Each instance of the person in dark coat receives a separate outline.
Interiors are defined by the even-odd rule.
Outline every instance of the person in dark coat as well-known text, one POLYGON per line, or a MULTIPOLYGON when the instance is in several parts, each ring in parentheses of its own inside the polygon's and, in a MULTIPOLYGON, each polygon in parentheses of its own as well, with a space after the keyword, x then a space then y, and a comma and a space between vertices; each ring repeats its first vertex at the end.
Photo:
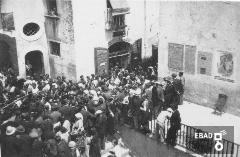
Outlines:
POLYGON ((135 92, 134 95, 130 100, 130 106, 132 111, 133 121, 134 127, 135 129, 139 129, 139 117, 141 112, 140 108, 143 101, 142 100, 140 96, 141 93, 135 92))
POLYGON ((57 150, 58 154, 57 152, 58 155, 56 156, 61 157, 71 157, 71 152, 70 148, 69 148, 67 143, 62 139, 61 138, 60 136, 56 136, 57 146, 57 150))
POLYGON ((43 141, 39 138, 37 138, 33 139, 33 140, 31 152, 31 157, 43 157, 43 153, 45 152, 43 152, 44 146, 45 146, 43 141))
POLYGON ((2 151, 2 156, 5 157, 19 157, 19 154, 21 150, 21 143, 19 139, 15 137, 17 136, 15 135, 16 131, 16 128, 11 126, 7 126, 6 131, 6 136, 4 136, 1 142, 2 142, 2 146, 1 147, 3 148, 1 148, 3 152, 2 151))
POLYGON ((96 131, 97 131, 100 144, 101 149, 105 149, 105 142, 106 128, 106 124, 107 118, 105 112, 104 114, 101 110, 97 110, 95 114, 96 114, 96 131))
POLYGON ((171 81, 171 78, 170 77, 166 77, 165 79, 164 77, 164 81, 167 83, 164 91, 164 97, 165 101, 164 106, 165 109, 170 107, 170 103, 171 105, 174 101, 174 98, 176 94, 175 91, 174 87, 171 81))
POLYGON ((162 86, 161 82, 157 82, 159 81, 155 82, 155 86, 153 86, 152 93, 152 102, 154 114, 155 118, 158 114, 159 113, 160 113, 163 108, 163 104, 165 100, 164 98, 164 94, 163 85, 162 86))
POLYGON ((92 132, 91 135, 92 133, 92 138, 90 143, 89 156, 90 157, 101 157, 101 152, 100 143, 99 139, 98 134, 95 128, 93 128, 91 132, 92 132))
POLYGON ((177 133, 178 131, 181 127, 181 119, 180 114, 177 108, 177 106, 173 106, 175 107, 172 107, 174 111, 170 119, 170 125, 171 125, 167 133, 167 137, 166 141, 168 145, 175 146, 176 144, 177 133))

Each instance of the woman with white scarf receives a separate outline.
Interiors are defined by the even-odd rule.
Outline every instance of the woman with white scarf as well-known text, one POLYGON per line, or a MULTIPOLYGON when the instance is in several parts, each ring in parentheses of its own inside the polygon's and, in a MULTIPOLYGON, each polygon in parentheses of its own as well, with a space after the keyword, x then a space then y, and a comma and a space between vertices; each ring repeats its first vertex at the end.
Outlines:
POLYGON ((72 128, 72 133, 79 133, 83 131, 84 130, 83 123, 83 115, 81 113, 77 113, 76 115, 75 113, 75 116, 77 119, 73 125, 72 128))

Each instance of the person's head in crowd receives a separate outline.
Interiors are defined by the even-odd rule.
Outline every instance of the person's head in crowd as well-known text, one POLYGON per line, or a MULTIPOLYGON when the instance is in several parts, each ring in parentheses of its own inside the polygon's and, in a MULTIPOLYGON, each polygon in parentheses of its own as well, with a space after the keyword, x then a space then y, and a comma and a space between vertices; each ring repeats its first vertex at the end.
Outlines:
POLYGON ((184 73, 183 72, 179 72, 179 77, 182 77, 184 73))
POLYGON ((68 145, 71 150, 75 151, 76 149, 76 142, 74 141, 70 141, 68 145))
POLYGON ((23 125, 20 125, 16 127, 16 132, 19 134, 24 134, 26 131, 23 125))
POLYGON ((164 77, 164 81, 168 84, 172 83, 171 82, 171 77, 164 77))
POLYGON ((17 129, 15 127, 11 126, 7 126, 6 131, 6 135, 9 136, 14 135, 17 129))
POLYGON ((172 79, 176 79, 177 75, 176 73, 172 73, 172 79))
POLYGON ((93 103, 94 105, 98 105, 99 101, 99 97, 97 96, 93 96, 92 101, 93 99, 93 103))
POLYGON ((55 134, 55 139, 57 142, 58 143, 62 140, 61 137, 60 133, 56 133, 58 134, 55 134))
POLYGON ((97 110, 95 113, 96 116, 100 115, 104 112, 101 110, 97 110))
POLYGON ((171 115, 173 112, 173 110, 170 106, 168 109, 167 107, 167 113, 168 111, 171 115))

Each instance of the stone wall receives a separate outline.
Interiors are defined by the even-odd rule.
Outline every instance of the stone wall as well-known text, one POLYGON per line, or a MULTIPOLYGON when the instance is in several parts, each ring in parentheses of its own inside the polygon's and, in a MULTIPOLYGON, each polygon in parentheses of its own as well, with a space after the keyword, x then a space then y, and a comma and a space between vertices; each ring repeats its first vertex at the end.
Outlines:
POLYGON ((56 56, 51 54, 49 58, 51 70, 51 75, 54 79, 58 76, 63 76, 63 75, 68 78, 66 79, 76 80, 76 66, 75 59, 74 38, 73 18, 72 5, 72 1, 70 0, 65 0, 61 1, 57 0, 57 7, 58 13, 60 18, 58 22, 58 37, 60 41, 60 56, 56 56))
POLYGON ((160 2, 159 29, 160 34, 159 35, 159 77, 169 75, 173 72, 178 72, 168 68, 169 58, 169 52, 168 47, 169 43, 183 44, 184 47, 183 71, 190 68, 185 66, 193 65, 195 70, 191 70, 191 72, 185 72, 186 84, 185 98, 192 102, 214 108, 215 105, 218 98, 218 94, 226 94, 228 98, 226 106, 226 111, 234 114, 239 115, 240 111, 240 63, 240 42, 239 32, 240 24, 239 13, 240 4, 233 2, 229 3, 221 2, 160 2), (193 64, 185 64, 186 47, 187 45, 196 46, 196 50, 195 57, 193 57, 193 64), (218 71, 219 69, 222 65, 230 75, 224 75, 218 71), (232 58, 219 58, 223 54, 231 54, 232 58), (207 58, 203 57, 199 59, 199 54, 203 54, 207 56, 207 58))

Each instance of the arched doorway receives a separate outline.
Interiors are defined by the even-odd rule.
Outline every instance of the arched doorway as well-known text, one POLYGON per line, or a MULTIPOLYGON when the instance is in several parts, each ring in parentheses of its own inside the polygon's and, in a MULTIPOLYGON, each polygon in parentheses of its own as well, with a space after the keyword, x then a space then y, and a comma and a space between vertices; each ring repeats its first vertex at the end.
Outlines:
POLYGON ((0 70, 4 69, 11 68, 18 74, 18 60, 17 55, 16 42, 15 38, 12 38, 7 35, 1 34, 0 35, 0 70))
POLYGON ((25 57, 26 71, 26 75, 29 76, 40 76, 38 75, 43 74, 45 73, 44 68, 43 56, 42 52, 38 51, 30 51, 32 52, 28 52, 25 57))
POLYGON ((128 65, 130 60, 130 56, 132 47, 130 43, 123 41, 119 42, 117 42, 113 44, 108 48, 109 52, 109 67, 110 69, 115 66, 120 66, 118 67, 126 68, 128 65))

